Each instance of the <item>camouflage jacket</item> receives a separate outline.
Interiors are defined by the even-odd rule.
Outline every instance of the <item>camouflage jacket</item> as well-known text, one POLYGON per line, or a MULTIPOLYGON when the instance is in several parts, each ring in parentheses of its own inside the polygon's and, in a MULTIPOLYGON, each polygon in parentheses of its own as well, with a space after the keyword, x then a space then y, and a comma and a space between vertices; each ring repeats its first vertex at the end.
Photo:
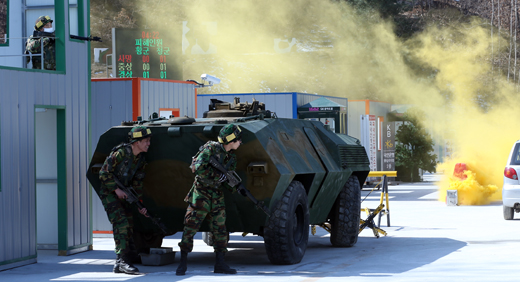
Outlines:
MULTIPOLYGON (((44 61, 44 68, 47 70, 56 70, 55 45, 54 39, 45 37, 36 37, 32 34, 28 39, 26 43, 26 51, 27 51, 33 54, 37 54, 41 54, 41 45, 43 41, 44 61)), ((41 69, 41 57, 38 55, 33 57, 32 56, 33 69, 41 69)))
POLYGON ((192 164, 195 170, 195 174, 196 174, 194 186, 197 184, 207 187, 216 187, 223 186, 233 192, 234 188, 225 183, 221 183, 218 181, 221 175, 222 174, 209 163, 210 156, 215 156, 216 159, 225 166, 228 171, 234 171, 236 168, 236 154, 233 152, 227 152, 220 143, 213 141, 209 141, 204 145, 203 145, 194 159, 192 164))
POLYGON ((132 153, 131 145, 127 144, 123 144, 115 148, 106 159, 100 171, 99 175, 102 185, 101 184, 100 199, 111 195, 115 195, 116 188, 118 188, 113 177, 117 177, 120 182, 124 185, 133 187, 138 194, 140 198, 142 198, 143 186, 143 182, 145 175, 146 160, 142 152, 136 156, 132 153))

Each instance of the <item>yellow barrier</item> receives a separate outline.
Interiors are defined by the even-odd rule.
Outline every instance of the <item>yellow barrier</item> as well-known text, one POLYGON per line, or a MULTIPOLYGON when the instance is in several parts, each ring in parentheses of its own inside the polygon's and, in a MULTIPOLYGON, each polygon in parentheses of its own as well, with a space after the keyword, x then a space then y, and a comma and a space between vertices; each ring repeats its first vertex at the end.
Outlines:
MULTIPOLYGON (((387 234, 385 231, 379 228, 382 214, 387 216, 387 226, 390 227, 389 201, 388 192, 388 184, 387 177, 397 177, 397 171, 370 171, 367 177, 381 177, 383 178, 369 194, 373 191, 382 183, 380 199, 380 204, 377 209, 373 210, 366 208, 361 208, 361 211, 366 211, 368 218, 364 220, 360 218, 360 227, 358 233, 359 234, 366 226, 373 230, 375 236, 379 239, 379 234, 386 236, 387 234), (374 219, 378 215, 378 225, 375 224, 374 219), (386 199, 386 209, 384 204, 383 204, 386 199)), ((331 231, 331 226, 329 222, 318 225, 330 233, 331 231)), ((316 229, 315 225, 311 225, 311 231, 312 235, 316 235, 316 229)))
POLYGON ((390 218, 388 188, 388 181, 387 177, 397 177, 397 171, 370 171, 368 177, 382 177, 382 180, 372 190, 369 194, 375 189, 382 183, 381 189, 380 200, 380 204, 377 209, 373 210, 368 208, 362 209, 361 210, 367 213, 368 218, 364 220, 362 218, 360 221, 360 225, 359 234, 366 226, 372 229, 375 236, 379 239, 379 233, 385 236, 387 235, 385 231, 379 228, 380 227, 381 217, 382 215, 386 215, 387 219, 387 226, 390 227, 390 218), (374 221, 375 216, 378 216, 378 224, 376 225, 374 221), (384 204, 383 204, 386 199, 386 209, 384 204))
POLYGON ((370 171, 368 175, 368 177, 382 177, 386 175, 388 177, 397 177, 397 171, 370 171))

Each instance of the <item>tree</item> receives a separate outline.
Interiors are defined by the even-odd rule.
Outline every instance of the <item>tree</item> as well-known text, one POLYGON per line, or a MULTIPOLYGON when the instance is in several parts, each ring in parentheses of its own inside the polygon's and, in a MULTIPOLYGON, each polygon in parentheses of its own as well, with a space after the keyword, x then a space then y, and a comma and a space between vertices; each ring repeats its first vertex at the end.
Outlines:
POLYGON ((114 0, 110 1, 106 0, 90 0, 91 12, 90 16, 91 24, 91 34, 102 38, 103 42, 92 42, 92 48, 111 47, 112 28, 136 28, 139 26, 139 22, 142 16, 140 8, 136 1, 120 0, 114 0))
POLYGON ((420 122, 424 116, 423 112, 415 108, 411 108, 403 116, 404 123, 398 128, 396 135, 396 167, 400 179, 404 181, 420 181, 419 170, 420 169, 430 172, 436 172, 437 154, 432 154, 433 150, 433 141, 430 135, 426 131, 420 122))
POLYGON ((376 10, 384 18, 393 17, 397 16, 407 5, 405 5, 404 1, 394 0, 346 0, 353 6, 357 9, 362 12, 370 13, 374 13, 376 10))

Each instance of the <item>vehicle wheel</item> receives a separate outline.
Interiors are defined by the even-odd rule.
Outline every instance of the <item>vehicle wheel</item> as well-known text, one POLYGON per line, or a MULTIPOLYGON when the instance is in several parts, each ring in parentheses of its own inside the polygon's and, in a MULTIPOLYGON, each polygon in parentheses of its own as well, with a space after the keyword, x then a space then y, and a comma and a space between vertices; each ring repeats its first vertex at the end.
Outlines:
POLYGON ((133 238, 135 246, 137 250, 137 253, 149 253, 151 247, 152 248, 159 248, 161 247, 164 236, 162 235, 157 234, 153 233, 146 233, 138 232, 134 231, 133 238))
POLYGON ((309 234, 309 212, 306 192, 302 184, 297 181, 293 181, 288 187, 272 213, 267 226, 264 231, 264 240, 267 254, 271 263, 276 264, 282 264, 286 265, 299 263, 302 259, 305 253, 307 246, 309 234))
POLYGON ((509 207, 503 206, 503 215, 505 220, 512 220, 514 217, 514 209, 509 207))
POLYGON ((331 232, 330 241, 334 247, 350 247, 356 244, 358 238, 360 218, 361 192, 359 181, 356 175, 351 175, 347 182, 338 196, 333 207, 331 218, 331 232))

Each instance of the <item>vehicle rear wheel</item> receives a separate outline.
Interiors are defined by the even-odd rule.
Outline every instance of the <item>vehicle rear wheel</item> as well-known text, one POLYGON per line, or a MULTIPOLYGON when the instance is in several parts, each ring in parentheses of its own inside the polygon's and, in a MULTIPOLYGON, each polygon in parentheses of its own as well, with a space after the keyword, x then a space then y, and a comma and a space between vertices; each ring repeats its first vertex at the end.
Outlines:
POLYGON ((302 259, 305 253, 307 246, 309 234, 309 213, 306 192, 301 182, 296 181, 292 181, 288 187, 272 213, 267 226, 264 231, 264 236, 265 246, 269 260, 274 264, 282 264, 286 265, 299 263, 302 259))
POLYGON ((356 244, 358 238, 360 218, 361 192, 359 181, 356 175, 351 175, 347 182, 338 196, 332 210, 331 221, 331 231, 330 242, 335 247, 350 247, 356 244))
POLYGON ((503 215, 505 220, 512 220, 514 217, 514 208, 510 208, 510 207, 503 206, 503 215))

